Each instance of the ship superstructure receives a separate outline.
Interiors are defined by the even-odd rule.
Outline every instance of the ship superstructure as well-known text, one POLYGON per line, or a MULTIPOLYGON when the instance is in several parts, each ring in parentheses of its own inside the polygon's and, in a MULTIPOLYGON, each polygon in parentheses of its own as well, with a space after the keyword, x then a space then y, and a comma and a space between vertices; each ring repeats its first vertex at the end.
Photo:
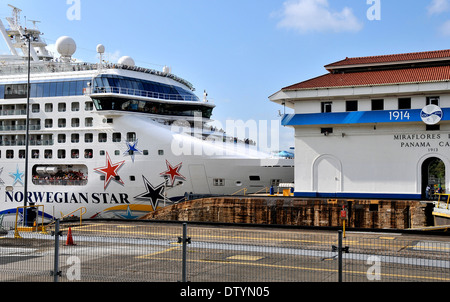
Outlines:
POLYGON ((260 153, 248 140, 242 144, 209 126, 215 105, 208 100, 206 93, 203 99, 197 98, 193 84, 176 76, 166 67, 161 71, 138 67, 130 57, 123 57, 115 64, 105 64, 101 59, 106 48, 101 44, 96 48, 101 60, 95 64, 74 62, 72 57, 76 50, 76 42, 69 37, 63 36, 56 42, 59 58, 50 54, 34 20, 34 29, 25 29, 20 24, 20 9, 11 6, 13 10, 13 17, 7 19, 7 27, 0 19, 0 31, 12 54, 0 58, 0 215, 16 215, 16 208, 28 204, 43 205, 46 219, 52 219, 82 208, 86 208, 86 217, 136 219, 160 207, 185 200, 186 195, 228 195, 244 189, 250 193, 283 183, 293 183, 293 162, 260 153), (28 180, 28 190, 24 193, 25 178, 28 180), (26 170, 25 157, 29 165, 26 170))

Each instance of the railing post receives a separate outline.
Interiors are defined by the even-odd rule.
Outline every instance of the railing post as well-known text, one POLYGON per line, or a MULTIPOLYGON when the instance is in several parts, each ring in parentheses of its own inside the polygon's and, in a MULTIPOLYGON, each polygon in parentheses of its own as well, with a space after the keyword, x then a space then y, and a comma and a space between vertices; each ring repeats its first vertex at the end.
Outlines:
POLYGON ((57 283, 58 281, 58 277, 61 276, 61 271, 59 271, 59 237, 61 236, 60 227, 60 220, 56 218, 55 225, 55 232, 54 230, 53 234, 55 237, 55 246, 54 253, 55 251, 54 258, 54 266, 53 270, 51 274, 54 278, 54 282, 57 283))
POLYGON ((338 282, 341 283, 342 283, 342 259, 343 245, 342 240, 343 242, 343 234, 342 230, 339 230, 338 235, 338 276, 338 282))
POLYGON ((191 244, 191 238, 187 238, 187 224, 183 222, 183 238, 179 237, 178 239, 178 243, 182 243, 182 281, 180 282, 186 283, 187 281, 187 244, 191 244))

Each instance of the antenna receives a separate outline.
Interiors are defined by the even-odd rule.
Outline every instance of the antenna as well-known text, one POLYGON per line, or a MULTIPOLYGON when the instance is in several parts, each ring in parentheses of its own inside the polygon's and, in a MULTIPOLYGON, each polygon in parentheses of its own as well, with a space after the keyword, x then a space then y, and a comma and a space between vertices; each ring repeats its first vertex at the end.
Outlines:
POLYGON ((20 14, 22 11, 22 10, 10 4, 7 5, 13 9, 12 16, 12 18, 7 18, 9 21, 10 19, 16 29, 19 27, 20 23, 20 14))

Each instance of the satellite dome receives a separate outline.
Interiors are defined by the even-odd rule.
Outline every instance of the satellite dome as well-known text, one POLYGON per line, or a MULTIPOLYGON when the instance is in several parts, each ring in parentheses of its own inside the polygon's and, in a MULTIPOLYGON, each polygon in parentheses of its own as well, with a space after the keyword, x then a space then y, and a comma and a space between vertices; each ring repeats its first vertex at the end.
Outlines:
POLYGON ((67 36, 64 36, 59 38, 56 42, 56 48, 59 54, 63 57, 71 57, 76 51, 77 46, 76 45, 75 41, 71 38, 67 36))
POLYGON ((101 44, 100 43, 97 47, 97 53, 103 54, 104 52, 105 54, 105 46, 101 44))
POLYGON ((124 65, 128 66, 133 67, 135 66, 135 62, 131 57, 127 56, 124 56, 120 58, 118 62, 120 65, 124 65))

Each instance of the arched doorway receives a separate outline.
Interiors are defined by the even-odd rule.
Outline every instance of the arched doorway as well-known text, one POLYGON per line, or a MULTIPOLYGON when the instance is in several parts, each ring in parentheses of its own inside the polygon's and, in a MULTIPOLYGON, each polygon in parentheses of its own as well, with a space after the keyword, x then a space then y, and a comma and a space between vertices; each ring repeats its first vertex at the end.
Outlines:
POLYGON ((427 195, 426 193, 427 187, 429 184, 433 193, 439 189, 443 192, 446 190, 446 167, 444 162, 440 159, 436 157, 431 157, 424 161, 422 165, 422 198, 426 199, 427 195))

